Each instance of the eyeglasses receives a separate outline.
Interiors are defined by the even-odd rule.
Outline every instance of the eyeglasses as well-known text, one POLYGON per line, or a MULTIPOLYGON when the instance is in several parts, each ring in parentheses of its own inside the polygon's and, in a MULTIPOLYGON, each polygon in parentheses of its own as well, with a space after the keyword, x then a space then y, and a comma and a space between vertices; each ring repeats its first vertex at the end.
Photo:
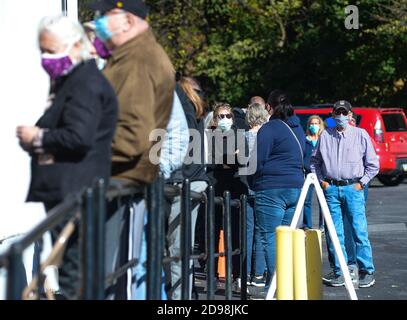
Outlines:
POLYGON ((230 114, 219 114, 218 117, 220 119, 225 119, 223 118, 231 119, 232 117, 232 115, 230 114))
POLYGON ((344 109, 337 109, 339 110, 335 110, 334 113, 335 115, 339 115, 338 116, 342 114, 342 115, 347 116, 349 113, 350 112, 344 109))

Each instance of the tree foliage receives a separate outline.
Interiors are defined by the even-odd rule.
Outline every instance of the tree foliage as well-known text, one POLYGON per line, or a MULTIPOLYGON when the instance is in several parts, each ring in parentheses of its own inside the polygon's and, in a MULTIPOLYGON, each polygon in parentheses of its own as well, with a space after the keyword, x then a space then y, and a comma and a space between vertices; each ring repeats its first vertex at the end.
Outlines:
POLYGON ((272 89, 279 88, 289 92, 295 104, 330 102, 340 99, 348 99, 356 105, 381 106, 407 106, 407 82, 407 0, 185 0, 146 0, 151 12, 149 19, 161 44, 165 47, 177 69, 185 74, 196 76, 200 79, 212 100, 222 100, 240 106, 246 105, 251 95, 261 95, 266 97, 272 89), (346 30, 344 22, 346 18, 345 7, 350 4, 356 5, 359 10, 359 29, 346 30))

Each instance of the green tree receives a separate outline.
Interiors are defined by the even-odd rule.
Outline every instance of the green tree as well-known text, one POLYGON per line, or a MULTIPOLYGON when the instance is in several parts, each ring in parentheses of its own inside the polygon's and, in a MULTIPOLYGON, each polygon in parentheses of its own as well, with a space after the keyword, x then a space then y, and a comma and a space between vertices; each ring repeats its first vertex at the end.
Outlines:
MULTIPOLYGON (((266 96, 272 89, 279 88, 290 93, 294 104, 329 102, 343 98, 348 99, 356 105, 381 106, 407 106, 406 82, 407 78, 407 63, 404 58, 407 54, 407 0, 191 0, 145 0, 151 9, 149 20, 161 44, 165 47, 175 66, 182 73, 198 77, 209 94, 210 100, 226 101, 234 105, 244 106, 252 95, 266 96), (350 30, 345 28, 345 7, 351 3, 359 8, 360 29, 350 30)), ((88 13, 82 9, 81 17, 89 18, 88 13)), ((81 6, 87 1, 81 0, 81 6)))

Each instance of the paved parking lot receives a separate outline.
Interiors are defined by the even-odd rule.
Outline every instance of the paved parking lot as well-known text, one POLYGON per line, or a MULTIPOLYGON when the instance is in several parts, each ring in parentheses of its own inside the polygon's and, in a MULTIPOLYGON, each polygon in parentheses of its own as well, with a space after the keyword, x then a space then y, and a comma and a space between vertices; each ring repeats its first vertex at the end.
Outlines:
MULTIPOLYGON (((367 205, 367 215, 369 231, 369 237, 372 245, 375 268, 376 268, 376 284, 370 288, 358 289, 356 292, 359 299, 364 300, 380 299, 381 300, 407 300, 407 181, 396 187, 385 187, 375 180, 372 184, 369 190, 369 197, 367 205)), ((324 299, 330 300, 345 299, 349 299, 345 287, 335 288, 324 286, 324 299)), ((324 272, 329 272, 329 267, 325 247, 323 265, 324 272)))
MULTIPOLYGON (((376 269, 376 284, 372 287, 355 290, 359 300, 407 300, 407 180, 402 184, 396 187, 386 187, 376 180, 371 183, 369 191, 369 197, 367 205, 367 215, 369 232, 369 236, 373 250, 374 262, 376 269)), ((333 288, 334 287, 323 286, 323 294, 325 300, 345 300, 349 299, 345 287, 333 288)), ((323 274, 328 273, 330 270, 327 258, 326 246, 324 240, 323 247, 323 274)), ((197 282, 201 294, 199 299, 205 299, 204 293, 205 281, 202 276, 197 282)), ((216 299, 224 299, 223 283, 219 283, 216 299)), ((314 223, 317 223, 317 204, 314 197, 314 223)), ((251 292, 258 291, 254 287, 250 287, 251 292)), ((233 299, 240 299, 235 293, 233 299)))

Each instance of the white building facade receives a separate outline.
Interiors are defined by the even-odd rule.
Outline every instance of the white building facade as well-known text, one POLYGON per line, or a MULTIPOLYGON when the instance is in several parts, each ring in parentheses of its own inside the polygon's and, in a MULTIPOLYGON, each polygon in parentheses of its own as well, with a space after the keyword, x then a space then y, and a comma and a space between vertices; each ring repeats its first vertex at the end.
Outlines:
MULTIPOLYGON (((49 89, 49 79, 41 66, 37 35, 38 25, 41 18, 48 15, 62 14, 63 10, 67 8, 67 15, 73 18, 78 18, 78 0, 42 0, 38 1, 26 0, 0 0, 0 38, 2 42, 0 53, 0 130, 2 141, 0 164, 0 252, 4 252, 11 240, 1 241, 7 238, 26 233, 45 217, 45 212, 41 203, 24 203, 30 179, 30 157, 19 147, 15 132, 18 125, 33 125, 43 113, 45 107, 49 89)), ((25 254, 24 260, 28 282, 31 278, 33 249, 28 249, 25 254)), ((0 299, 4 297, 4 271, 0 271, 0 299)))

